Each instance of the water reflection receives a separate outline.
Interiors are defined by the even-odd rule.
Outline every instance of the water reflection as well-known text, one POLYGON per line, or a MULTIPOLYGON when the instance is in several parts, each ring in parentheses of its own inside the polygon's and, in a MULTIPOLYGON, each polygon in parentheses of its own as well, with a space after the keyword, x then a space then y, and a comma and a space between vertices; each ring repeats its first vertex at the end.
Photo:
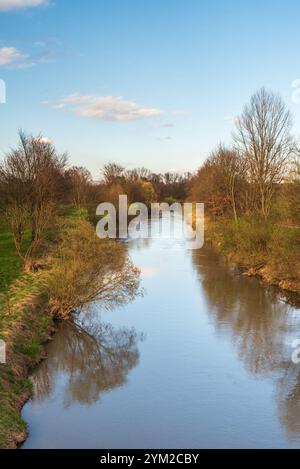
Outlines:
POLYGON ((137 365, 139 358, 139 354, 137 346, 138 342, 143 339, 142 335, 137 333, 135 329, 117 328, 108 323, 103 322, 91 315, 89 317, 81 318, 74 322, 69 321, 63 323, 55 337, 55 341, 49 345, 47 352, 48 358, 38 368, 33 376, 34 392, 34 401, 41 401, 50 395, 58 374, 63 373, 67 378, 64 389, 64 405, 68 408, 73 402, 89 405, 99 400, 102 393, 123 385, 126 381, 129 371, 137 365))
POLYGON ((292 341, 300 336, 300 311, 285 303, 275 289, 268 289, 254 279, 246 278, 222 260, 209 248, 193 251, 186 251, 184 241, 168 240, 161 238, 127 243, 134 261, 141 270, 146 296, 138 299, 124 310, 118 309, 109 315, 102 310, 102 316, 113 322, 115 326, 100 321, 97 311, 81 318, 79 324, 65 323, 50 345, 47 359, 34 374, 35 398, 24 407, 23 415, 30 427, 30 436, 24 448, 64 447, 105 448, 187 448, 191 447, 214 448, 240 448, 299 447, 300 435, 300 366, 291 363, 292 341), (144 330, 148 339, 140 347, 139 340, 143 338, 135 330, 144 330), (98 401, 106 392, 122 386, 118 391, 107 393, 98 406, 98 401), (135 367, 129 383, 124 387, 129 372, 135 367), (128 327, 120 329, 118 323, 128 327))
POLYGON ((299 438, 300 432, 300 374, 299 367, 298 367, 288 360, 284 365, 281 375, 278 380, 278 388, 276 397, 278 405, 280 421, 291 437, 297 440, 297 435, 299 438))
POLYGON ((259 377, 269 376, 274 380, 276 387, 275 395, 278 407, 280 420, 291 438, 300 436, 300 372, 299 365, 295 365, 291 360, 292 349, 291 344, 300 332, 300 316, 294 308, 281 299, 278 291, 273 288, 267 288, 259 283, 256 279, 246 278, 222 259, 210 248, 206 247, 204 251, 192 251, 193 264, 197 271, 205 298, 208 304, 208 310, 212 316, 216 330, 227 335, 229 330, 232 335, 232 340, 235 344, 240 358, 249 372, 259 377))
MULTIPOLYGON (((152 240, 149 236, 149 238, 145 238, 141 237, 140 238, 133 240, 127 240, 127 243, 131 250, 142 251, 150 247, 152 240)), ((148 225, 148 221, 147 224, 145 223, 141 225, 141 232, 143 232, 147 229, 148 225)))

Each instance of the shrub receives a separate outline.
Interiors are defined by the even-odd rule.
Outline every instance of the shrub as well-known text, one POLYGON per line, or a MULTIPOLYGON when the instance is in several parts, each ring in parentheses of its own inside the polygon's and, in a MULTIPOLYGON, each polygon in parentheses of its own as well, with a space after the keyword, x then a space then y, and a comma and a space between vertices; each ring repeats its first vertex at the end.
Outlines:
POLYGON ((76 224, 65 230, 60 243, 53 255, 53 263, 46 282, 50 298, 50 305, 54 314, 65 319, 75 310, 91 302, 98 301, 106 308, 110 308, 116 305, 126 303, 134 298, 138 291, 139 283, 139 273, 130 260, 125 246, 113 240, 98 238, 94 228, 90 223, 82 219, 78 219, 76 224))
POLYGON ((270 223, 263 221, 258 218, 249 218, 240 219, 237 223, 232 220, 223 219, 213 224, 213 225, 209 230, 210 235, 221 247, 222 251, 238 259, 242 263, 246 265, 264 263, 267 259, 273 237, 276 231, 276 226, 270 223))

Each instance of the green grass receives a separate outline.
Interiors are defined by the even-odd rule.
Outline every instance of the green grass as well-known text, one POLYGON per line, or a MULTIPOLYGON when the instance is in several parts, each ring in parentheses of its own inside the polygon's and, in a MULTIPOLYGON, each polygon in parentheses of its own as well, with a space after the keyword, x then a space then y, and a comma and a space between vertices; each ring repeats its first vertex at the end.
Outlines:
MULTIPOLYGON (((6 229, 0 219, 0 336, 10 345, 7 365, 0 365, 0 448, 14 448, 16 443, 25 436, 26 425, 20 414, 20 408, 31 394, 33 386, 28 378, 28 371, 41 359, 42 345, 48 338, 53 326, 53 320, 47 308, 48 304, 48 296, 44 289, 43 271, 24 273, 21 261, 16 253, 12 237, 6 229)), ((61 207, 59 217, 63 225, 76 225, 78 219, 87 218, 87 209, 77 210, 70 207, 61 207)), ((59 223, 46 232, 45 241, 51 241, 56 239, 61 228, 61 224, 59 223)), ((47 242, 41 246, 41 256, 47 249, 47 242)), ((28 242, 30 233, 28 232, 24 243, 28 242)))
POLYGON ((13 288, 12 301, 12 311, 10 315, 6 316, 4 321, 0 321, 0 333, 10 346, 7 365, 0 365, 0 448, 14 448, 16 443, 25 437, 26 425, 20 414, 20 409, 26 400, 32 393, 32 384, 28 376, 28 371, 36 365, 41 357, 42 345, 47 339, 52 328, 52 319, 47 310, 47 296, 42 293, 38 294, 39 287, 38 282, 31 279, 32 275, 28 274, 28 279, 25 275, 13 288))
POLYGON ((19 277, 22 273, 22 264, 20 259, 16 253, 14 243, 12 237, 9 232, 5 229, 4 225, 0 223, 0 293, 5 291, 12 281, 19 277))
POLYGON ((35 359, 37 358, 40 353, 41 349, 41 344, 38 338, 33 338, 30 343, 22 347, 21 348, 20 352, 25 355, 27 355, 32 358, 35 359))
POLYGON ((7 448, 9 440, 7 438, 7 434, 12 433, 20 434, 22 432, 26 430, 26 425, 20 414, 14 411, 10 406, 10 401, 8 396, 5 404, 0 403, 0 448, 7 448))
POLYGON ((63 205, 59 207, 58 215, 59 217, 66 220, 87 219, 88 219, 88 212, 87 208, 78 208, 68 205, 63 205))
MULTIPOLYGON (((22 275, 23 271, 22 263, 15 250, 15 247, 12 236, 6 228, 0 218, 0 294, 5 292, 14 280, 18 278, 22 275)), ((79 209, 69 206, 61 206, 58 215, 61 220, 64 220, 70 223, 76 223, 76 220, 83 218, 84 219, 88 219, 88 213, 86 208, 79 209)), ((48 229, 45 235, 45 241, 53 241, 57 236, 57 230, 55 226, 51 229, 48 229)), ((24 248, 26 248, 30 235, 29 230, 25 237, 24 248)), ((42 248, 38 254, 43 254, 43 248, 42 248)))
POLYGON ((27 378, 18 378, 10 368, 5 367, 1 369, 0 382, 0 448, 4 448, 9 447, 11 442, 10 437, 13 434, 20 435, 26 430, 26 425, 20 414, 18 406, 16 402, 21 401, 22 403, 24 395, 29 397, 32 393, 32 382, 27 378))

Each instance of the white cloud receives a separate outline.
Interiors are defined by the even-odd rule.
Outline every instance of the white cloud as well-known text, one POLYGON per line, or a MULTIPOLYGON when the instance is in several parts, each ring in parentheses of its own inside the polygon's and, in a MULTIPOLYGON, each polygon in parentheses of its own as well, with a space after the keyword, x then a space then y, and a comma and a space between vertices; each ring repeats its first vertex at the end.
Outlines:
POLYGON ((20 69, 29 68, 34 66, 40 63, 49 63, 53 62, 56 56, 56 52, 49 50, 43 51, 43 53, 34 55, 26 54, 14 47, 4 47, 0 49, 0 67, 5 66, 11 68, 16 68, 20 69))
POLYGON ((44 144, 47 145, 52 144, 52 140, 50 138, 46 137, 41 137, 39 138, 34 140, 38 143, 44 144))
POLYGON ((47 4, 48 0, 0 0, 0 11, 6 11, 16 9, 20 9, 30 7, 36 7, 45 4, 47 4))
POLYGON ((61 45, 61 41, 58 38, 54 37, 50 37, 44 40, 38 40, 34 42, 34 45, 37 47, 43 48, 48 47, 59 46, 61 45))
POLYGON ((225 115, 224 120, 227 122, 233 125, 237 124, 239 121, 239 117, 237 116, 226 116, 225 115))
MULTIPOLYGON (((65 104, 63 103, 59 103, 52 106, 53 111, 54 110, 61 110, 65 108, 65 104)), ((48 104, 47 102, 46 104, 48 104)))
POLYGON ((13 63, 20 62, 27 58, 27 56, 23 54, 17 49, 14 47, 2 47, 4 48, 0 48, 0 66, 8 65, 13 63))
POLYGON ((143 107, 133 101, 129 101, 125 100, 121 97, 107 96, 81 95, 77 93, 65 97, 58 103, 57 103, 51 107, 55 110, 65 109, 70 111, 81 117, 90 118, 95 118, 116 121, 135 121, 160 116, 163 112, 157 108, 143 107))

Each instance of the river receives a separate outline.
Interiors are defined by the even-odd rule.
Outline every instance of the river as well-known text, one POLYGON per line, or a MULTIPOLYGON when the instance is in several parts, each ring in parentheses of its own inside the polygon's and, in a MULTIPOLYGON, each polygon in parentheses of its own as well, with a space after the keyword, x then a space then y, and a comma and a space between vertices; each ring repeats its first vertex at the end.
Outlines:
POLYGON ((268 288, 253 278, 246 278, 234 268, 226 263, 207 246, 199 250, 189 251, 184 240, 158 238, 128 242, 130 254, 134 262, 141 270, 144 295, 125 307, 110 312, 102 311, 99 304, 87 316, 77 318, 78 326, 71 323, 63 323, 53 340, 47 347, 48 358, 33 372, 34 396, 23 408, 23 417, 28 424, 30 435, 22 448, 269 448, 300 448, 300 366, 292 362, 292 342, 300 336, 300 311, 287 304, 276 290, 268 288))

